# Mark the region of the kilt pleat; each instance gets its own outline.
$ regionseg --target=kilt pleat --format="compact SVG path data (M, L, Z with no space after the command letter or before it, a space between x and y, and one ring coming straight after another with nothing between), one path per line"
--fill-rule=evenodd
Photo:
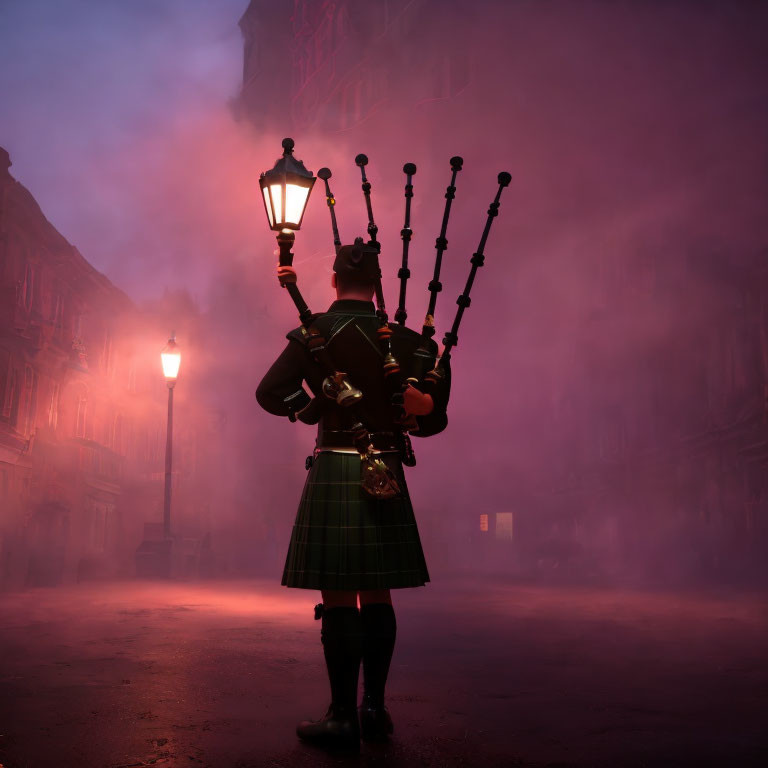
M357 454L322 452L317 455L306 480L292 532L281 584L290 587L335 590L371 590L422 586L430 580L401 463L397 454L379 454L397 477L402 492L397 498L377 499L365 494L360 483L360 459Z

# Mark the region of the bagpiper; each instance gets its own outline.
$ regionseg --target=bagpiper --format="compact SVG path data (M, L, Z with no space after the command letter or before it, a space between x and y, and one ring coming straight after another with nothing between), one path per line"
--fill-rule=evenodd
M336 365L364 395L355 412L324 395L323 384L326 377L309 348L309 335L303 325L287 335L288 343L259 385L255 395L260 405L270 413L318 425L316 444L293 528L282 578L284 586L322 591L322 608L316 609L322 620L321 638L331 690L331 704L321 720L300 723L297 730L302 739L359 744L360 732L365 740L385 739L394 729L384 701L385 687L396 637L396 621L390 590L426 585L429 575L403 471L401 430L394 420L390 392L382 372L382 356L377 333L380 325L372 299L379 270L377 251L359 241L339 249L330 281L338 296L325 313L312 316L312 324L324 335L326 347ZM433 394L424 394L410 384L403 394L404 409L416 422L410 434L426 438L446 429L450 371ZM361 457L355 445L355 423L361 418L370 434L372 453L391 473L400 492L379 498L365 491L361 481ZM433 340L425 355L420 334L403 326L392 327L391 351L403 367L423 374L435 367L438 348ZM358 718L357 705L358 673L362 658L364 692Z
M411 204L415 164L405 164L405 221L401 234L403 249L396 325L389 323L384 303L379 262L380 251L364 155L357 155L368 218L368 241L358 237L352 245L341 246L327 167L317 172L324 181L336 252L331 283L337 297L326 313L312 314L299 290L291 251L315 177L293 155L293 139L283 140L284 156L259 178L268 220L279 245L278 279L296 305L302 325L287 334L288 343L256 389L257 402L270 413L317 426L317 435L283 570L282 584L288 587L321 590L322 602L315 606L315 619L322 619L321 638L331 690L331 702L323 718L299 723L296 734L305 741L359 749L360 740L386 740L393 731L392 719L385 704L385 688L398 629L390 590L426 585L429 575L402 467L416 464L409 436L428 437L445 430L451 382L450 358L478 267L483 266L485 242L498 211L501 192L512 179L506 171L498 174L499 187L491 207L451 329L445 335L440 358L434 336L434 316L442 256L447 247L446 229L462 157L451 158L452 178L448 187L433 276L429 284L430 299L421 334L405 327ZM363 703L356 707L360 664L363 668Z

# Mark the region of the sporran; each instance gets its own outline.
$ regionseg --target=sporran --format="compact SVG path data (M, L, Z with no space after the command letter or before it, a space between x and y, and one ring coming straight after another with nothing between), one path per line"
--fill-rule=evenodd
M388 499L401 495L401 489L393 471L379 458L375 457L368 451L366 454L361 454L361 484L364 491L371 496L381 499Z

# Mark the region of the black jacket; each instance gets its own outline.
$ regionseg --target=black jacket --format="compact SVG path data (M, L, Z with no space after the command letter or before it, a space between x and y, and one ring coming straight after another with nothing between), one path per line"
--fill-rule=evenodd
M383 375L382 356L377 337L378 319L372 302L345 299L335 301L327 312L313 317L313 322L326 340L326 346L337 370L347 373L351 382L362 391L364 396L356 410L369 432L395 432L397 428L393 421L390 393ZM268 412L280 416L288 416L304 407L310 400L302 386L305 381L315 398L310 409L319 412L319 434L324 430L349 430L355 420L349 410L339 406L322 393L322 382L326 374L314 360L306 345L306 332L300 327L287 334L288 344L264 377L256 391L257 402ZM393 323L392 349L404 376L420 378L435 366L438 345L430 339L427 345L428 353L419 350L422 340L419 333ZM446 376L433 393L434 409L428 416L417 417L418 429L410 431L412 435L426 437L442 431L447 425L446 411L450 390L450 367L446 368Z

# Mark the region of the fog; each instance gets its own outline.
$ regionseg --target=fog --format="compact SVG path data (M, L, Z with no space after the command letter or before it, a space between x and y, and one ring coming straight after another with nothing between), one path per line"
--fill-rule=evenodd
M265 98L265 120L255 126L237 112L244 49L237 23L247 4L242 0L149 2L5 0L0 9L0 144L10 151L13 175L31 191L54 226L135 303L176 323L167 294L192 297L198 325L175 328L194 353L178 422L222 412L215 470L205 484L211 494L213 545L226 573L280 572L313 441L313 428L284 422L259 410L253 390L298 320L275 276L275 247L258 195L258 175L278 159L282 137L291 135L308 170L331 167L342 241L365 234L366 217L355 154L367 153L390 318L396 307L405 162L416 162L407 325L421 328L452 155L462 155L436 317L439 340L449 327L502 170L511 174L453 354L454 380L446 432L414 443L419 463L407 476L432 577L458 569L522 579L668 584L729 581L752 585L763 579L768 490L755 477L765 469L727 441L729 425L752 418L744 446L767 440L762 423L766 349L762 330L768 217L767 7L755 2L494 2L425 4L409 18L418 31L392 33L375 51L389 77L386 97L363 123L338 131L331 106L305 121ZM314 312L330 305L333 244L322 186L317 182L294 251L300 287ZM447 58L466 67L466 81L436 98L424 70ZM513 541L480 533L480 514L513 513ZM352 35L365 39L372 18L351 10Z

